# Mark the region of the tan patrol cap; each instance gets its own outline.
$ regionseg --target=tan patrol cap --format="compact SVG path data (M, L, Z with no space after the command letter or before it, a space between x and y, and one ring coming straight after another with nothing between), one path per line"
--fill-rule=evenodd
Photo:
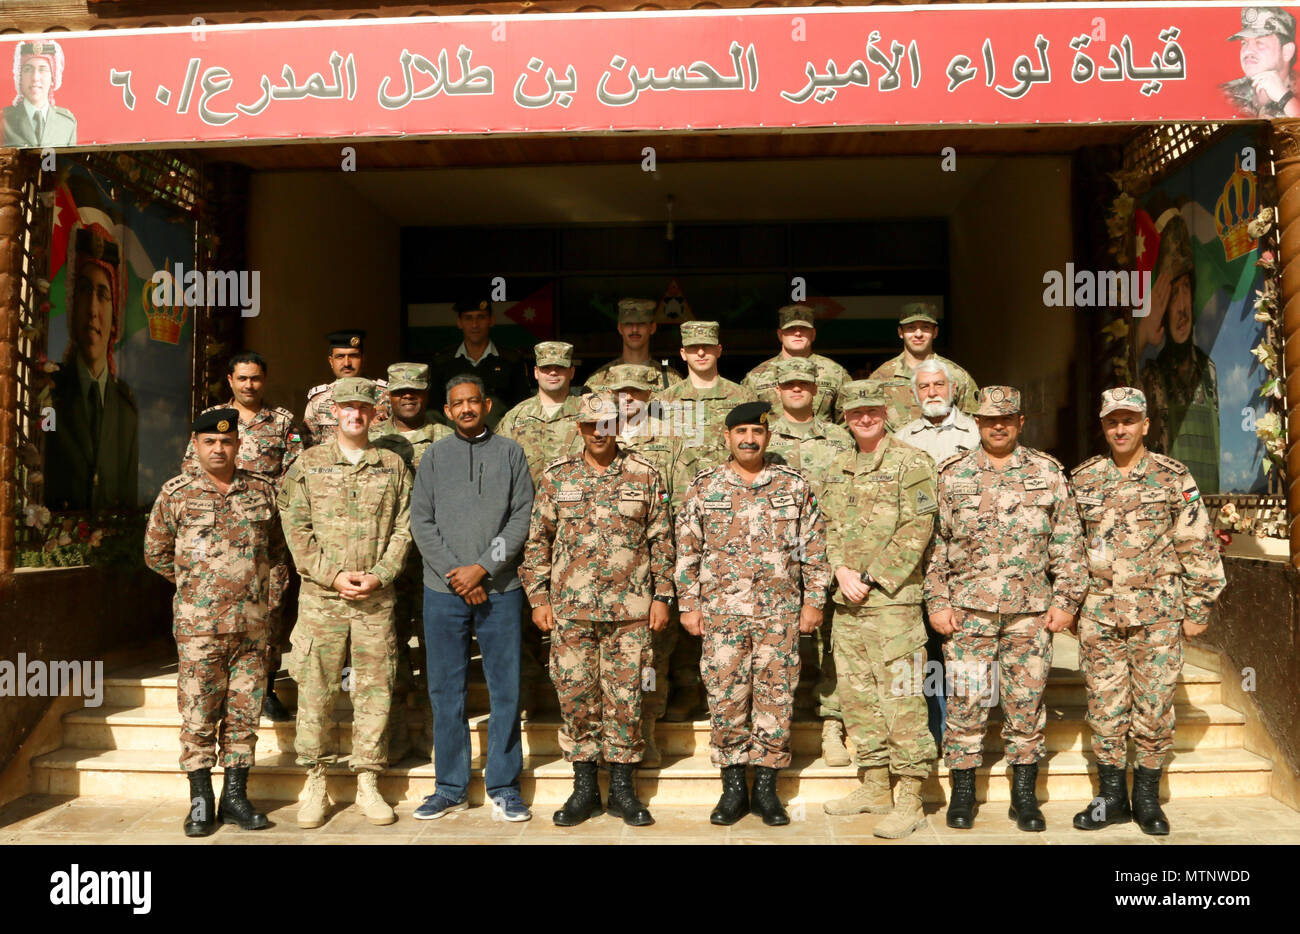
M683 322L680 326L681 336L681 343L683 347L702 345L716 345L720 343L720 324L715 321L696 321Z
M576 420L580 423L596 423L607 420L613 420L618 418L619 411L615 396L608 392L587 393L581 397L578 415Z
M389 366L387 370L387 389L391 393L406 389L411 389L419 391L427 391L429 380L429 365L409 362L399 362Z
M811 359L804 357L779 358L774 367L777 384L799 381L817 382L818 375L816 366Z
M649 391L657 390L660 378L658 370L649 366L638 364L617 364L610 368L606 384L609 389L616 390L630 388Z
M919 321L927 322L935 325L939 324L937 307L933 304L918 302L904 304L900 309L899 326Z
M1017 389L1007 386L990 386L980 390L978 397L978 405L975 415L980 416L995 416L1020 414L1021 408L1021 400L1020 393Z
M883 406L888 406L888 400L882 380L865 379L852 381L842 384L837 393L838 402L845 412L857 408Z
M651 299L623 298L618 303L618 324L633 323L652 323L655 319L655 314L658 303Z
M778 312L778 328L783 329L795 326L815 327L815 311L811 306L804 304L790 304L780 308Z
M350 402L377 405L378 401L377 387L374 382L368 379L359 377L346 377L335 380L332 386L332 398L334 403L341 405Z
M572 366L573 345L567 342L553 341L547 341L536 344L534 349L535 365L541 367L552 365L566 367Z
M1147 411L1147 405L1144 393L1138 388L1121 386L1105 390L1101 395L1102 402L1099 417L1103 417L1115 411L1123 409L1139 412L1145 415Z

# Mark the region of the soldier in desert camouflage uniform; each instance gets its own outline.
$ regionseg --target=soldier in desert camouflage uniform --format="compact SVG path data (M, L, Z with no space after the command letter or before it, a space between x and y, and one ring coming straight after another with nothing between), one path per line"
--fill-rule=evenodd
M337 423L333 410L332 383L325 383L308 390L308 400L303 420L306 447L327 443L333 439ZM327 359L335 379L350 378L361 378L364 365L364 344L366 330L345 330L330 333L327 337L331 350ZM374 380L379 397L374 420L376 426L392 416L385 379Z
M904 350L871 373L869 378L882 381L889 401L890 414L887 423L888 430L895 433L923 415L922 405L915 391L913 378L915 367L923 361L936 360L945 364L951 383L951 402L954 407L968 414L974 413L976 405L977 386L967 372L958 365L934 352L933 345L939 329L938 310L934 305L927 303L910 303L902 306L897 333L904 345Z
M635 795L633 769L645 750L640 733L643 664L649 660L650 631L666 627L673 588L674 553L669 518L668 495L658 470L641 456L620 451L614 438L619 414L616 399L609 394L583 396L579 421L584 442L583 454L554 462L546 470L535 494L530 530L519 572L537 628L552 633L551 675L559 695L564 725L559 737L566 759L574 764L574 792L553 818L558 826L572 826L603 812L596 777L598 757L610 765L610 812L634 827L652 824L652 817Z
M1037 761L1045 754L1043 695L1052 660L1052 634L1069 627L1087 589L1080 519L1062 467L1054 458L1017 443L1023 423L1018 390L995 385L981 391L976 415L982 446L950 458L939 465L939 522L926 567L925 599L932 628L945 637L946 676L950 679L943 751L954 782L946 821L950 827L969 829L973 821L975 769L982 763L982 745L989 705L997 695L1000 680L1006 758L1013 768L1010 816L1024 832L1046 829L1036 798Z
M813 409L817 416L839 422L842 418L842 410L836 401L839 387L851 377L841 365L822 355L813 353L812 348L816 336L815 311L810 305L794 304L781 307L778 312L778 337L783 347L779 354L759 364L746 375L743 384L756 393L759 399L769 402L775 410L779 410L781 403L775 366L779 361L795 357L811 360L816 368L816 396Z
M643 365L654 370L653 390L666 389L682 380L681 375L664 360L655 360L651 354L650 341L657 329L655 318L658 303L652 299L625 298L618 301L617 327L623 342L623 348L620 356L598 368L587 377L585 384L590 391L614 389L609 380L614 367L622 365Z
M862 784L849 795L823 806L828 814L889 813L873 832L877 837L903 838L925 823L920 790L938 754L927 724L927 706L923 695L926 635L921 612L924 553L930 540L937 504L934 466L928 454L905 444L886 432L888 398L879 380L844 383L839 393L856 450L839 456L827 481L821 506L827 521L827 555L838 586L834 598L837 607L834 643L845 723L853 742ZM897 788L891 798L890 773L897 777Z
M1273 118L1300 116L1300 102L1296 98L1296 78L1293 70L1296 59L1296 22L1293 15L1281 8L1253 6L1241 8L1241 30L1229 37L1227 41L1240 41L1239 60L1244 76L1225 83L1220 87L1240 115Z
M399 454L370 445L368 434L378 396L374 382L358 378L344 378L332 385L333 417L338 423L334 440L308 449L292 466L280 490L279 505L285 535L302 580L295 643L302 657L298 664L299 698L296 731L297 764L309 767L305 799L296 817L300 827L319 827L327 818L326 767L338 759L328 737L334 730L332 716L350 643L353 718L351 770L358 773L356 802L372 824L390 824L397 818L378 792L377 776L387 763L389 717L397 664L397 645L394 628L394 580L402 573L411 540L409 517L412 475Z
M1166 835L1170 828L1157 800L1162 769L1173 744L1175 687L1183 665L1183 638L1199 636L1207 628L1210 610L1226 583L1209 516L1189 469L1174 458L1146 450L1144 440L1150 428L1143 392L1129 386L1104 391L1099 415L1110 453L1087 460L1072 471L1074 491L1083 521L1090 581L1079 624L1080 659L1088 694L1088 722L1098 763L1099 795L1073 819L1075 828L1090 830L1136 818L1144 833ZM1126 781L1127 741L1131 734L1137 746L1131 810Z
M751 804L745 779L746 765L755 764L752 807L770 826L790 823L776 793L777 770L789 765L793 696L799 669L797 642L800 632L809 633L820 623L829 580L825 549L825 527L809 484L798 472L765 461L769 404L755 401L735 407L726 419L730 461L695 477L676 522L677 548L676 578L683 628L704 638L701 667L708 694L712 724L711 759L722 771L724 793L709 820L714 824L731 825L749 812Z
M212 834L218 819L252 831L269 826L265 816L256 812L246 797L248 770L253 764L266 672L267 614L282 596L271 569L283 561L284 542L276 523L275 487L268 479L236 467L239 444L237 411L229 408L202 413L192 426L198 471L185 472L164 484L151 512L145 536L144 557L146 565L176 585L173 632L178 648L178 706L182 719L180 764L189 777L191 810L183 828L188 837ZM219 811L215 807L210 771L217 763L218 743L225 776Z

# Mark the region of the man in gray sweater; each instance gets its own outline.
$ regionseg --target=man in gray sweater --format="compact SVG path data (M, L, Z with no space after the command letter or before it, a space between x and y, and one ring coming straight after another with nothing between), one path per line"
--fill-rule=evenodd
M415 812L416 819L434 819L467 806L471 754L470 733L465 711L471 633L477 637L490 699L485 785L497 817L517 822L532 817L519 794L522 757L519 714L520 630L523 595L516 571L528 532L533 498L533 486L525 453L519 444L494 434L484 422L492 406L481 380L474 375L460 375L448 380L445 412L456 433L431 445L418 467L411 505L412 534L422 556L424 568L424 624L428 689L434 717L435 792Z

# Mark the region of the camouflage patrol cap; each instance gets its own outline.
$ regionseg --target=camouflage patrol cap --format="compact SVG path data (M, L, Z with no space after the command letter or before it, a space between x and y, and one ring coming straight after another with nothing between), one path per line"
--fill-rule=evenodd
M659 373L654 367L638 364L618 364L611 367L606 384L609 389L617 390L630 388L642 390L653 391L659 387Z
M604 421L617 420L619 412L616 399L612 393L605 392L587 393L581 397L578 415L576 420L580 423L598 423Z
M1182 214L1174 214L1165 224L1160 234L1160 239L1154 271L1154 278L1159 278L1166 273L1171 281L1194 271L1194 264L1189 232Z
M1241 31L1229 37L1228 41L1232 41L1269 35L1277 35L1282 43L1295 42L1296 23L1295 18L1289 13L1282 9L1270 7L1243 7L1241 13Z
M233 408L221 408L202 413L192 424L193 434L212 433L238 433L238 412Z
M618 324L637 323L653 323L658 303L651 299L623 298L618 303Z
M846 412L852 409L865 407L888 406L888 400L883 381L872 379L850 381L843 384L838 391L837 396L838 401L842 408Z
M377 388L374 382L368 379L359 377L346 377L335 380L332 386L332 398L334 403L340 405L347 403L367 403L373 405L378 404L378 397Z
M802 357L779 358L774 367L776 379L778 384L798 381L817 382L817 371L816 366L811 359Z
M720 324L715 321L687 321L680 324L681 338L681 343L683 347L702 345L716 345L720 343Z
M390 365L387 370L387 389L391 393L406 389L410 389L427 392L429 383L429 367L424 364L401 362Z
M974 415L979 416L1000 416L1021 414L1021 400L1020 393L1017 389L1007 386L990 386L980 390L978 397L978 407Z
M815 327L815 311L811 306L804 304L791 304L781 307L778 311L778 328L783 329L795 326Z
M1147 410L1146 398L1143 392L1137 388L1120 386L1105 390L1101 395L1102 401L1099 417L1104 417L1112 412L1122 409L1136 411L1145 415Z
M927 322L935 325L939 325L938 311L935 305L931 303L916 302L904 304L900 309L899 326L919 321Z
M573 365L572 358L574 347L570 343L558 341L547 341L536 344L534 350L535 363L536 367L555 366L569 367Z

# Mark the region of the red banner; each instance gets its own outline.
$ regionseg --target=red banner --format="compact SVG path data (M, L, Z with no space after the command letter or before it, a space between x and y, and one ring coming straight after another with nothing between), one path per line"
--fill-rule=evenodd
M781 9L367 20L105 31L5 38L0 47L14 54L15 103L4 110L4 144L52 146L534 132L797 127L1225 120L1300 114L1300 102L1292 101L1295 19L1283 8L1132 3L1070 4Z

